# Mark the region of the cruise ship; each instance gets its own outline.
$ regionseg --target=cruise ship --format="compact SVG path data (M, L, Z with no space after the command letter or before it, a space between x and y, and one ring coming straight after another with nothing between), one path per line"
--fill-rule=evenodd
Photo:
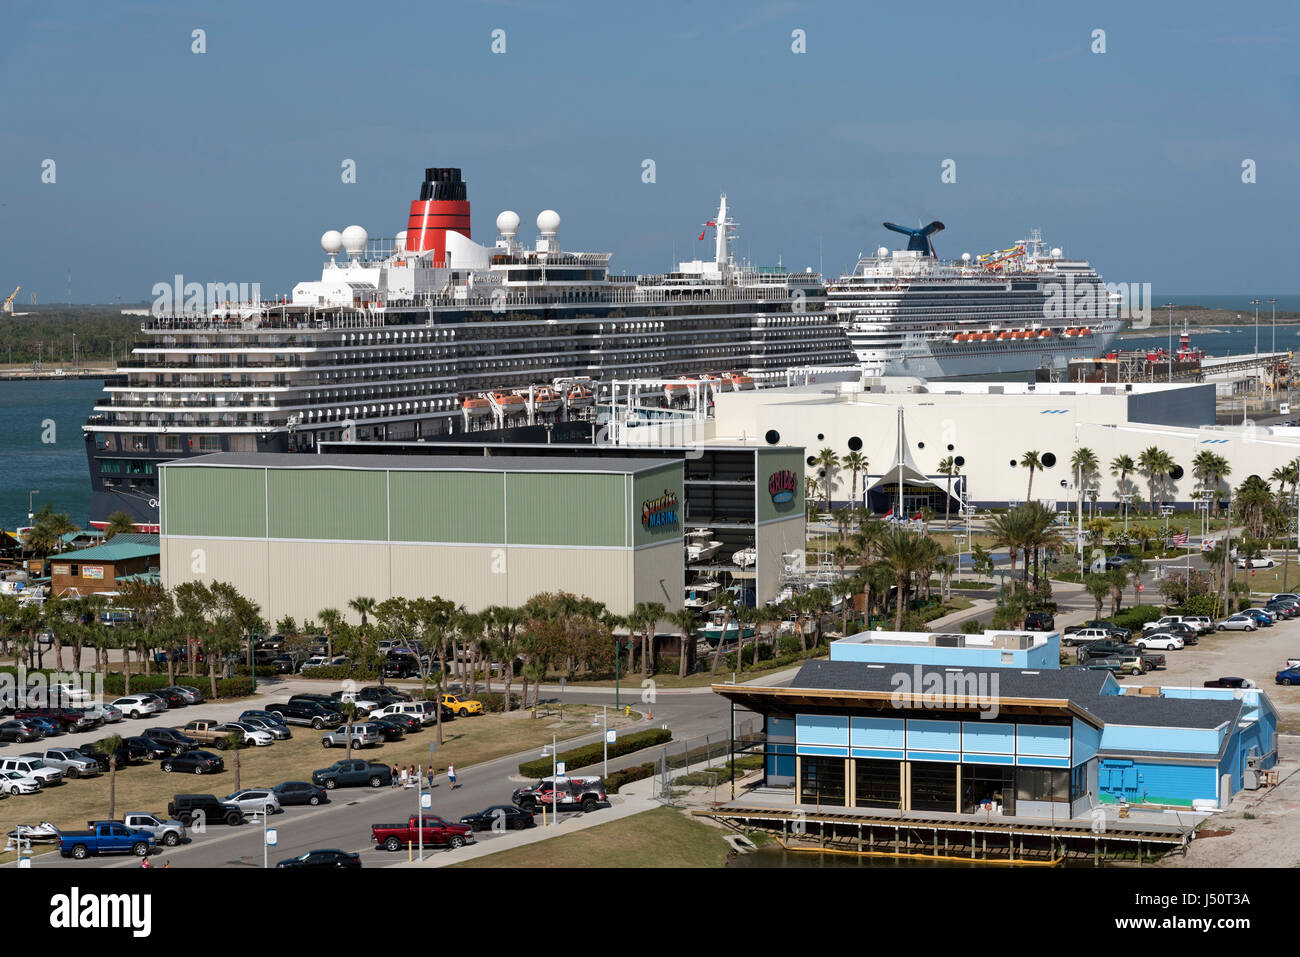
M592 417L616 381L664 379L663 405L708 402L713 392L785 383L789 368L852 368L856 363L846 333L828 310L821 276L738 264L730 250L736 227L723 196L701 239L714 229L714 258L681 262L675 272L656 275L611 274L609 253L566 251L558 239L560 216L549 208L536 216L537 238L530 248L519 239L520 216L508 209L496 217L498 236L490 246L473 242L467 186L457 168L429 168L403 230L389 240L372 240L360 225L326 232L320 240L327 258L319 280L299 283L281 302L226 302L147 316L141 339L95 406L84 430L92 490L91 524L102 528L111 513L124 509L146 530L158 529L157 462L214 452L311 452L320 441L408 441L471 430Z
M1059 248L1048 249L1038 230L1009 248L974 257L966 252L957 262L938 259L931 236L945 228L940 221L922 227L912 228L885 222L884 227L909 237L906 249L879 248L874 255L860 257L854 271L827 285L828 302L847 332L866 376L901 375L938 379L1024 372L1041 368L1063 370L1072 358L1103 354L1122 328L1120 295L1108 291L1098 274L1086 261L1065 258Z

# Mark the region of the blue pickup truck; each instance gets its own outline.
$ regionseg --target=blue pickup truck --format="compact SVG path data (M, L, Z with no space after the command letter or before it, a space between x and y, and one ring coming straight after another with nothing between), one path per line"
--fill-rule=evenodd
M132 829L117 821L100 821L93 823L90 829L83 831L63 831L60 836L60 856L82 860L91 855L128 853L144 858L155 843L154 835L146 831Z

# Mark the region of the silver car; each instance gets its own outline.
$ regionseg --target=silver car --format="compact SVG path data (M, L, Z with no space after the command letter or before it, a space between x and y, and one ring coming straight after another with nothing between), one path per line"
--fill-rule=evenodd
M382 731L374 724L362 723L352 724L350 737L353 748L358 748L381 745L384 739ZM324 747L346 747L349 740L348 729L346 725L342 725L323 735L321 740Z
M1220 621L1216 626L1218 631L1232 630L1253 631L1257 630L1258 626L1255 620L1248 615L1240 614L1236 614Z
M283 810L281 806L277 795L270 788L243 788L221 799L224 803L237 805L246 814L260 814L264 812L271 814L279 813Z
M173 691L178 695L189 705L203 703L205 699L200 689L193 686L173 686L165 690Z
M282 724L255 717L244 717L239 723L267 733L277 740L286 740L291 738L292 734L289 728Z

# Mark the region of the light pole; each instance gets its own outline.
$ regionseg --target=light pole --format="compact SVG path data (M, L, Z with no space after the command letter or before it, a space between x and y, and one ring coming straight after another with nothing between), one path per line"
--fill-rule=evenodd
M1268 300L1271 305L1271 329L1272 339L1271 352L1276 353L1276 302L1279 301L1275 298Z
M1168 382L1172 383L1172 364L1173 360L1172 337L1172 309L1175 304L1171 302L1168 302L1163 305L1167 308L1168 316L1168 340L1169 344L1168 349Z
M29 490L29 502L28 521L31 526L34 522L33 499L35 495L40 494L39 490Z

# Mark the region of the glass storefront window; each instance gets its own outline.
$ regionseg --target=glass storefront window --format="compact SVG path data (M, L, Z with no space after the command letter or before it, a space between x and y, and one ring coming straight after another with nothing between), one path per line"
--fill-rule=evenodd
M976 813L989 803L1001 805L1005 814L1014 814L1016 794L1015 780L1016 768L1009 766L994 766L978 764L963 764L962 769L962 813Z
M1063 802L1068 799L1070 784L1070 772L1064 769L1032 768L1020 767L1017 771L1017 799L1021 801L1032 801L1045 802L1056 801Z
M843 806L846 802L845 762L843 758L814 757L805 756L801 758L801 791L802 803Z
M884 760L856 759L854 763L855 785L855 807L878 807L898 809L901 801L901 762Z
M957 794L957 765L931 762L911 762L911 810L921 810L954 812L958 811Z

